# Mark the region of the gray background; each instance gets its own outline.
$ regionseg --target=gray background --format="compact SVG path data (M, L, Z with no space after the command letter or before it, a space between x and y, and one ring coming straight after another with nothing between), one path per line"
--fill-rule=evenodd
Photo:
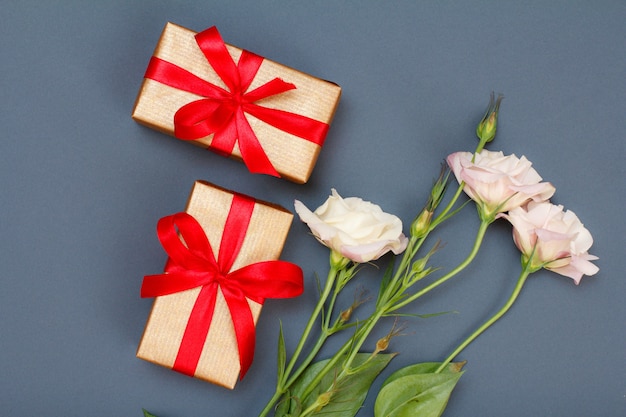
M404 1L400 2L82 1L0 1L0 191L0 414L10 416L140 416L142 406L162 417L255 415L273 391L278 322L282 319L291 350L316 299L314 274L326 275L327 250L310 238L304 224L295 221L282 258L301 264L306 276L306 293L298 299L283 301L268 300L259 323L256 359L246 379L232 392L134 358L152 300L138 298L142 276L160 271L166 258L154 234L158 218L183 209L192 181L202 179L291 208L294 197L315 209L335 186L343 196L360 196L405 219L405 228L420 208L442 159L450 152L475 148L474 130L492 90L505 94L498 136L491 149L527 156L542 176L558 188L553 201L574 210L596 238L591 252L600 256L600 273L577 286L569 279L541 271L529 281L513 311L461 355L469 363L444 416L626 416L626 281L624 275L624 133L626 129L626 3L622 1ZM341 85L344 94L311 182L303 186L248 173L244 166L135 124L129 116L146 65L167 20L198 31L216 24L227 42ZM491 229L477 261L463 275L406 311L415 313L458 312L426 320L408 320L406 336L394 339L390 348L401 353L373 386L377 388L394 369L414 362L440 360L473 328L496 311L511 290L520 267L508 224L498 223ZM449 268L467 252L477 223L475 211L469 208L438 235L448 244L434 262ZM358 284L375 291L378 274L373 266L365 269ZM373 395L359 415L372 416ZM390 320L379 329L382 336L391 326ZM352 302L351 288L342 303Z

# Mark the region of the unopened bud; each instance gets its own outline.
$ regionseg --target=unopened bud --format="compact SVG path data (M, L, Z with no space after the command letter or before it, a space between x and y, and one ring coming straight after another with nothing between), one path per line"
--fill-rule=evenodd
M314 405L316 406L315 410L318 412L322 410L321 409L329 404L332 396L332 392L325 392L321 394L317 397L317 398Z
M346 267L350 261L350 260L339 253L333 250L331 250L330 259L330 263L331 267L337 270L340 270Z
M389 336L385 336L377 341L376 346L376 352L382 352L388 349L390 338Z
M411 236L417 238L421 237L428 232L433 214L433 212L428 210L429 209L424 209L414 221L411 225L410 230Z
M427 265L427 263L429 259L429 257L428 256L416 260L413 264L412 267L412 271L415 273L420 273L424 271Z
M349 321L353 312L354 308L351 305L351 307L347 309L342 311L340 314L340 321L341 323L345 323Z
M503 96L499 95L497 99L494 100L494 94L492 91L490 99L489 105L483 118L476 128L476 134L483 144L484 143L491 142L495 138L496 134L498 115L499 109Z

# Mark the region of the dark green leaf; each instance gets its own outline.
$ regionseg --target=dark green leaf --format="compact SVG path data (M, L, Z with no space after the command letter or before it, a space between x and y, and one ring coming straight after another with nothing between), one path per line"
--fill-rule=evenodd
M392 257L392 259L389 263L381 280L381 282L378 295L379 299L377 301L377 305L379 304L381 295L384 293L393 275L394 268L395 262L395 257Z
M286 351L284 338L282 326L282 321L279 327L279 334L277 358L277 380L280 381L282 380L284 375L286 363Z
M440 373L434 373L440 363L424 363L410 366L397 371L386 380L381 389L376 400L374 412L375 417L411 417L415 416L426 417L439 417L444 411L451 393L462 374L461 369L463 364L450 364Z
M352 374L344 376L339 382L337 378L341 371L341 365L336 366L327 373L307 398L301 399L302 393L329 361L326 360L312 364L292 387L290 409L286 412L282 409L283 415L291 415L296 416L298 412L297 408L304 410L314 404L319 395L331 389L332 395L329 404L310 416L339 417L353 417L360 409L367 395L369 388L376 377L387 365L396 354L379 354L368 360L372 355L368 353L359 353L352 364L353 369L359 369Z
M400 317L415 317L425 319L447 314L456 314L459 312L457 311L444 311L446 312L431 313L423 314L401 313L397 313L389 314L389 316Z
M409 375L429 373L433 373L437 370L441 363L439 362L427 362L423 363L420 363L407 366L396 371L384 381L383 387L391 382L397 378ZM451 372L456 373L460 372L466 362L459 362L457 363L451 363L441 372Z
M142 409L144 416L145 417L156 417L156 416L150 413L144 409Z
M296 416L302 411L296 398L293 397L289 391L281 398L281 400L277 403L275 412L274 417L285 417Z

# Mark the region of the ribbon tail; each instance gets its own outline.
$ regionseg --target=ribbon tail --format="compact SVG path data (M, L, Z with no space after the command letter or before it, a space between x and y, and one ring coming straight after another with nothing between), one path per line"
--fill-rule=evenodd
M194 305L182 339L180 347L172 369L189 376L194 376L209 330L212 321L217 295L217 284L203 286Z
M259 100L283 93L292 90L296 89L295 84L286 82L279 78L275 78L255 89L246 93L243 98L249 103L253 103Z
M195 274L189 271L171 272L162 274L152 275L145 275L142 283L140 297L147 298L168 295L198 287L204 284L206 280L206 274Z
M230 156L237 141L237 127L233 116L219 131L215 133L209 147L210 150L222 156Z
M282 110L264 107L253 103L245 104L245 111L260 120L290 134L301 138L322 146L324 142L329 128L328 124L308 117Z
M255 343L256 341L254 320L248 302L240 289L221 286L231 315L238 346L240 366L240 380L244 378L252 363L254 357Z
M242 109L237 110L235 117L237 125L238 135L238 142L243 161L251 173L261 173L277 177L281 177L270 161L253 131Z

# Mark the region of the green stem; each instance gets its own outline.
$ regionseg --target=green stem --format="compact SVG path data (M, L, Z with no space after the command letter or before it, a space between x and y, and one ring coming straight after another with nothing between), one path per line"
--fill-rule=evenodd
M435 373L439 373L444 370L451 361L466 347L494 323L502 317L512 306L519 295L524 284L531 272L531 269L525 267L522 271L519 277L516 285L511 295L503 307L481 326L477 329L450 354L441 364Z
M278 389L277 389L272 397L268 402L264 408L259 415L259 417L263 417L267 415L272 409L273 408L275 403L279 400L282 395L282 392Z
M388 311L390 312L395 311L405 306L452 278L460 272L471 263L477 254L484 238L484 236L488 227L492 221L488 220L483 220L480 225L474 242L473 248L464 261L448 273L416 293L396 304Z
M389 282L382 294L381 293L377 302L377 309L386 303L390 297L397 293L402 282L401 278L409 273L409 269L411 265L411 262L424 241L427 235L425 235L418 239L413 236L410 237L405 251L403 254L401 261L392 278Z
M283 374L283 378L277 382L277 386L274 394L259 415L259 417L264 417L270 412L276 402L284 393L290 385L285 383L294 368L312 329L324 305L334 286L337 274L340 270L331 263L331 267L329 271L325 286L318 302L310 317L292 357ZM326 337L324 332L316 345L320 347L323 342L319 343L321 339ZM300 369L305 369L302 365Z
M440 214L439 214L432 220L429 232L433 230L437 226L447 218L447 215L456 203L464 188L465 183L461 182L452 198Z
M335 287L332 297L328 304L325 315L321 333L316 343L307 356L302 362L297 370L292 373L292 374L283 385L283 392L285 392L300 376L314 359L319 352L328 337L332 334L330 331L330 324L334 307L338 294L346 283L355 273L354 266L347 269L341 269L339 272L339 279L335 281Z
M487 142L487 141L481 138L477 147L474 152L474 155L472 159L472 163L474 161L475 155L476 153L480 153L483 149Z
M323 326L326 331L330 326L330 322L332 318L332 313L338 296L341 290L345 284L343 282L347 273L346 270L341 270L339 278L336 283L333 293L328 304L324 318Z
M309 383L302 393L301 398L302 399L306 398L319 383L328 372L335 367L338 362L348 350L354 351L355 341L358 337L363 335L367 336L380 317L374 320L375 314L374 314L364 321L364 325L349 339L341 347Z
M352 344L352 339L349 339L335 354L320 371L309 383L300 396L300 400L304 400L320 382L325 375L333 368L344 353L349 349Z
M289 375L296 363L298 358L321 311L334 285L335 280L337 276L338 270L331 266L326 282L325 287L315 308L309 319L304 331L289 363L285 371L285 375Z
M386 313L386 309L379 309L368 319L366 324L363 328L359 339L354 338L353 340L358 340L352 346L350 354L346 360L345 360L343 368L337 378L338 379L345 375L350 368L356 356L359 352L362 346L365 342L371 332L382 316Z

